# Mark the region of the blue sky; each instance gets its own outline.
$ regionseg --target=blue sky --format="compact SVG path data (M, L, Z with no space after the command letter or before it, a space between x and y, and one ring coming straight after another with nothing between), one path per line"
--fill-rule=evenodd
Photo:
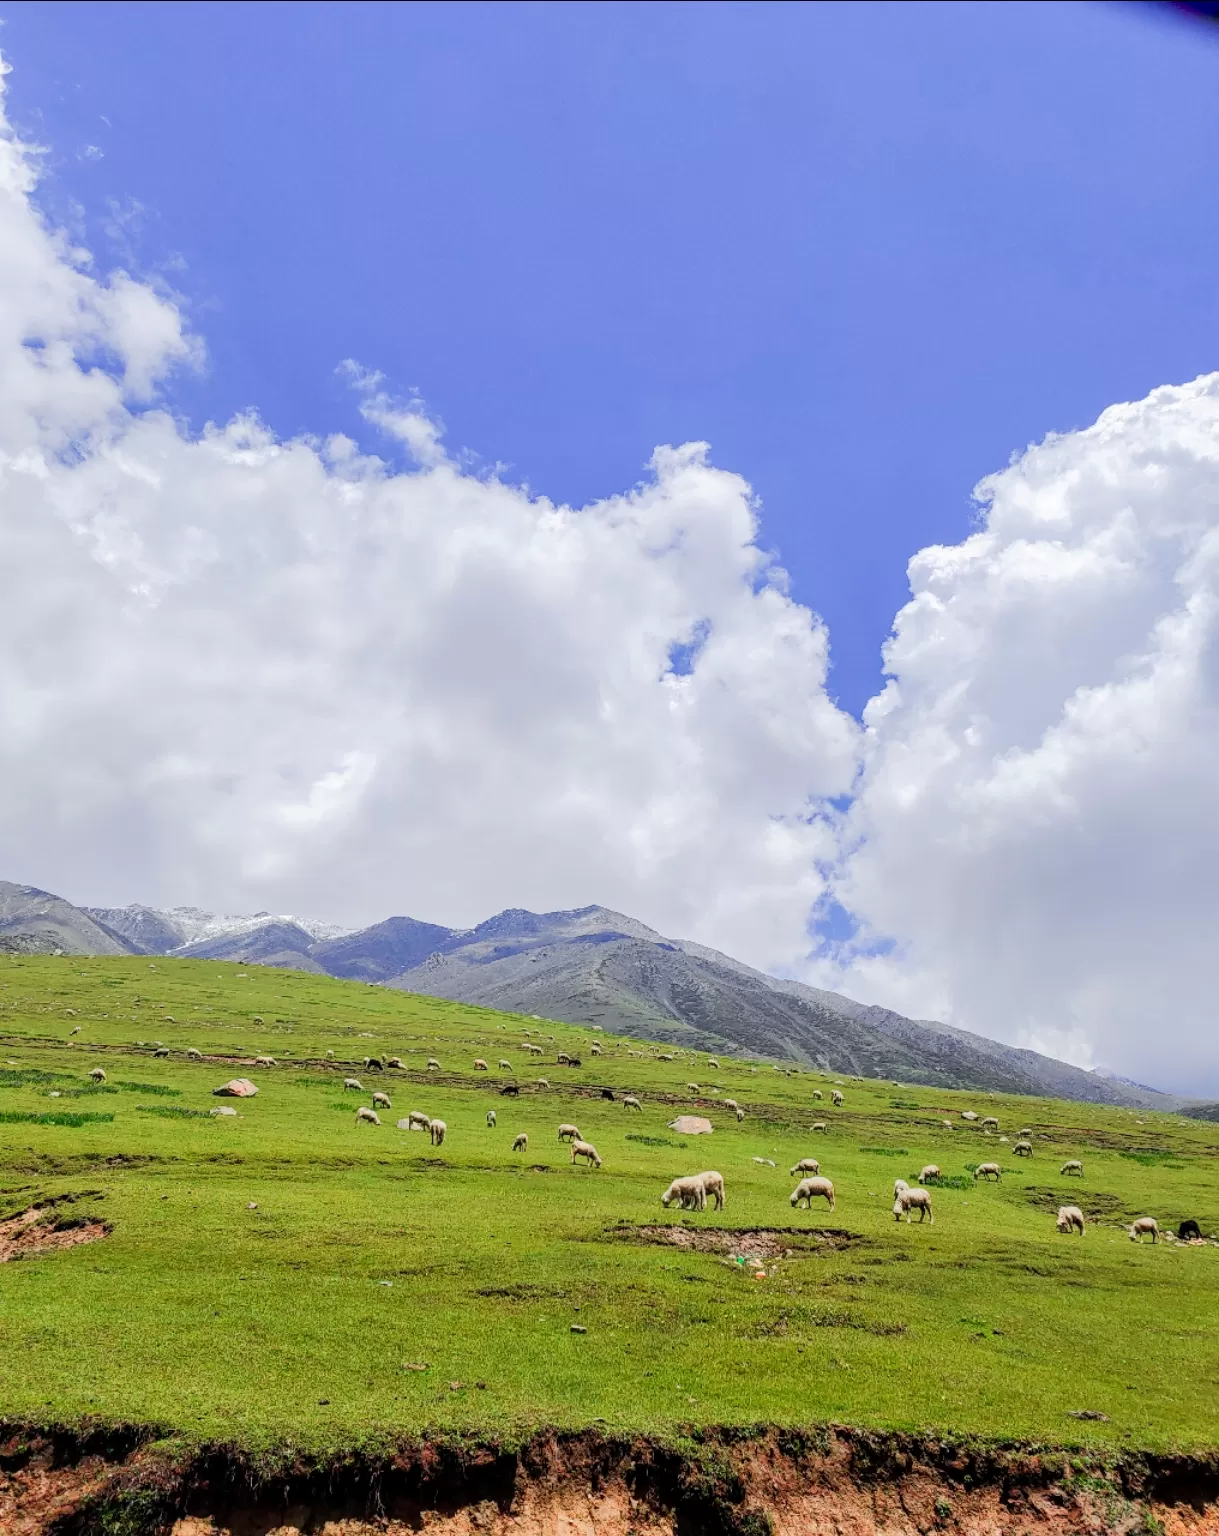
M972 484L1044 434L1086 425L1108 404L1213 367L1219 335L1219 42L1201 24L1138 5L81 5L9 3L3 10L14 122L50 147L42 201L62 218L77 204L101 264L167 271L209 347L207 373L174 385L174 403L196 424L253 404L280 434L343 428L374 442L335 366L351 356L404 392L415 387L446 425L448 442L548 496L578 504L634 483L656 443L708 439L716 463L745 475L763 501L763 541L780 551L798 597L826 617L832 638L831 692L856 713L880 681L880 646L906 591L905 562L919 547L967 532Z

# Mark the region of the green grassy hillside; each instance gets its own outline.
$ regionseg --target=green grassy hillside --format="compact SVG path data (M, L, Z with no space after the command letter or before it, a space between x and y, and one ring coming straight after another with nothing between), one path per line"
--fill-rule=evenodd
M1121 1224L1143 1214L1219 1228L1219 1126L1151 1113L844 1080L845 1105L830 1107L831 1079L692 1054L667 1062L638 1042L326 978L207 962L0 957L0 1219L39 1205L56 1221L105 1221L105 1239L0 1265L0 1413L40 1420L144 1420L184 1434L317 1447L425 1428L524 1431L542 1422L670 1432L688 1424L825 1421L1151 1447L1213 1443L1219 1374L1219 1248L1131 1244ZM672 1176L710 1167L725 1175L727 1210L664 1214L658 1199ZM891 1183L936 1161L950 1182L934 1193L935 1226L894 1223ZM790 1164L814 1155L837 1186L837 1210L792 1211ZM1034 1128L1032 1160L959 1119L964 1109L998 1117L1003 1136ZM555 1132L573 1120L603 1157L602 1169L573 1168ZM413 1108L448 1122L443 1149L394 1127ZM1058 1236L1052 1218L1059 1202L1078 1202L1095 1220L1083 1240ZM658 1240L646 1225L726 1234L705 1251ZM683 1139L666 1126L683 1109L708 1114L713 1136ZM215 1100L210 1090L237 1074L259 1082L254 1101ZM376 1087L394 1101L380 1128L354 1123ZM999 1186L975 1187L970 1168L995 1157L1007 1170ZM400 1054L407 1070L366 1073L361 1057ZM748 1110L743 1125L714 1104L733 1096ZM1084 1159L1083 1181L1058 1174L1068 1156ZM745 1259L755 1249L770 1257L760 1280ZM342 1078L354 1071L369 1092L343 1093ZM580 1055L579 1069L556 1065L560 1049ZM621 1093L637 1093L644 1112L624 1110ZM276 1067L241 1066L266 1052ZM498 1094L515 1076L519 1099ZM225 1101L239 1116L210 1116Z

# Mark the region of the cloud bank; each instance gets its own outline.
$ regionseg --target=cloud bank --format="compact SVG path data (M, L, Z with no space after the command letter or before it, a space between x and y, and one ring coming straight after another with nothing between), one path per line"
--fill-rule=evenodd
M508 904L544 908L600 901L768 968L1162 1083L1219 1092L1210 1020L1210 949L1219 922L1216 613L1219 602L1219 376L1110 409L1092 429L1050 438L981 486L978 530L958 546L920 551L885 654L889 682L858 725L827 696L828 635L762 550L751 490L697 444L657 449L645 480L625 493L576 510L462 468L421 406L396 402L378 377L347 367L370 424L414 463L401 471L344 438L280 441L252 416L193 434L156 402L159 382L201 356L171 295L122 273L101 275L39 216L32 153L5 130L0 150L0 873L82 900L266 908L355 924L396 912L462 925ZM854 937L816 941L809 924L839 903Z

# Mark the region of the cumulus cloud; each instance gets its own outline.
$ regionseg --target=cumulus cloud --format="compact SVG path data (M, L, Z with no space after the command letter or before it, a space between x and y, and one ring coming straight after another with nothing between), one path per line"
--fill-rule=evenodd
M86 901L194 902L230 910L266 907L356 924L399 911L451 923L473 922L506 905L547 907L599 901L769 965L801 954L831 845L821 803L850 785L858 728L826 697L827 635L758 546L756 510L747 484L711 465L705 444L658 449L640 486L577 510L460 468L419 402L398 405L379 376L350 369L370 423L407 444L418 468L397 473L347 439L280 441L252 416L192 434L148 399L169 368L189 363L198 350L171 298L124 274L102 277L38 216L32 156L8 134L0 145L0 820L1 873Z
M981 525L960 545L923 549L910 563L911 602L898 614L885 657L890 681L866 709L862 776L842 829L844 849L834 892L861 928L818 973L867 998L1189 1091L1219 1093L1213 1010L1215 937L1219 927L1219 379L1216 375L1107 410L1090 429L1051 437L979 487Z

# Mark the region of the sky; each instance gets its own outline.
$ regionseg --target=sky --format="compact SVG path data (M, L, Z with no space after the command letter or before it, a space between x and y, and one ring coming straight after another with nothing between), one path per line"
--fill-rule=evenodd
M84 901L269 908L354 925L398 911L444 923L474 922L503 906L608 905L784 974L1171 1086L1219 1085L1209 1005L1214 863L1219 383L1219 41L1202 24L1151 7L1088 5L9 6L2 11L8 94L0 252L0 682L3 873Z

